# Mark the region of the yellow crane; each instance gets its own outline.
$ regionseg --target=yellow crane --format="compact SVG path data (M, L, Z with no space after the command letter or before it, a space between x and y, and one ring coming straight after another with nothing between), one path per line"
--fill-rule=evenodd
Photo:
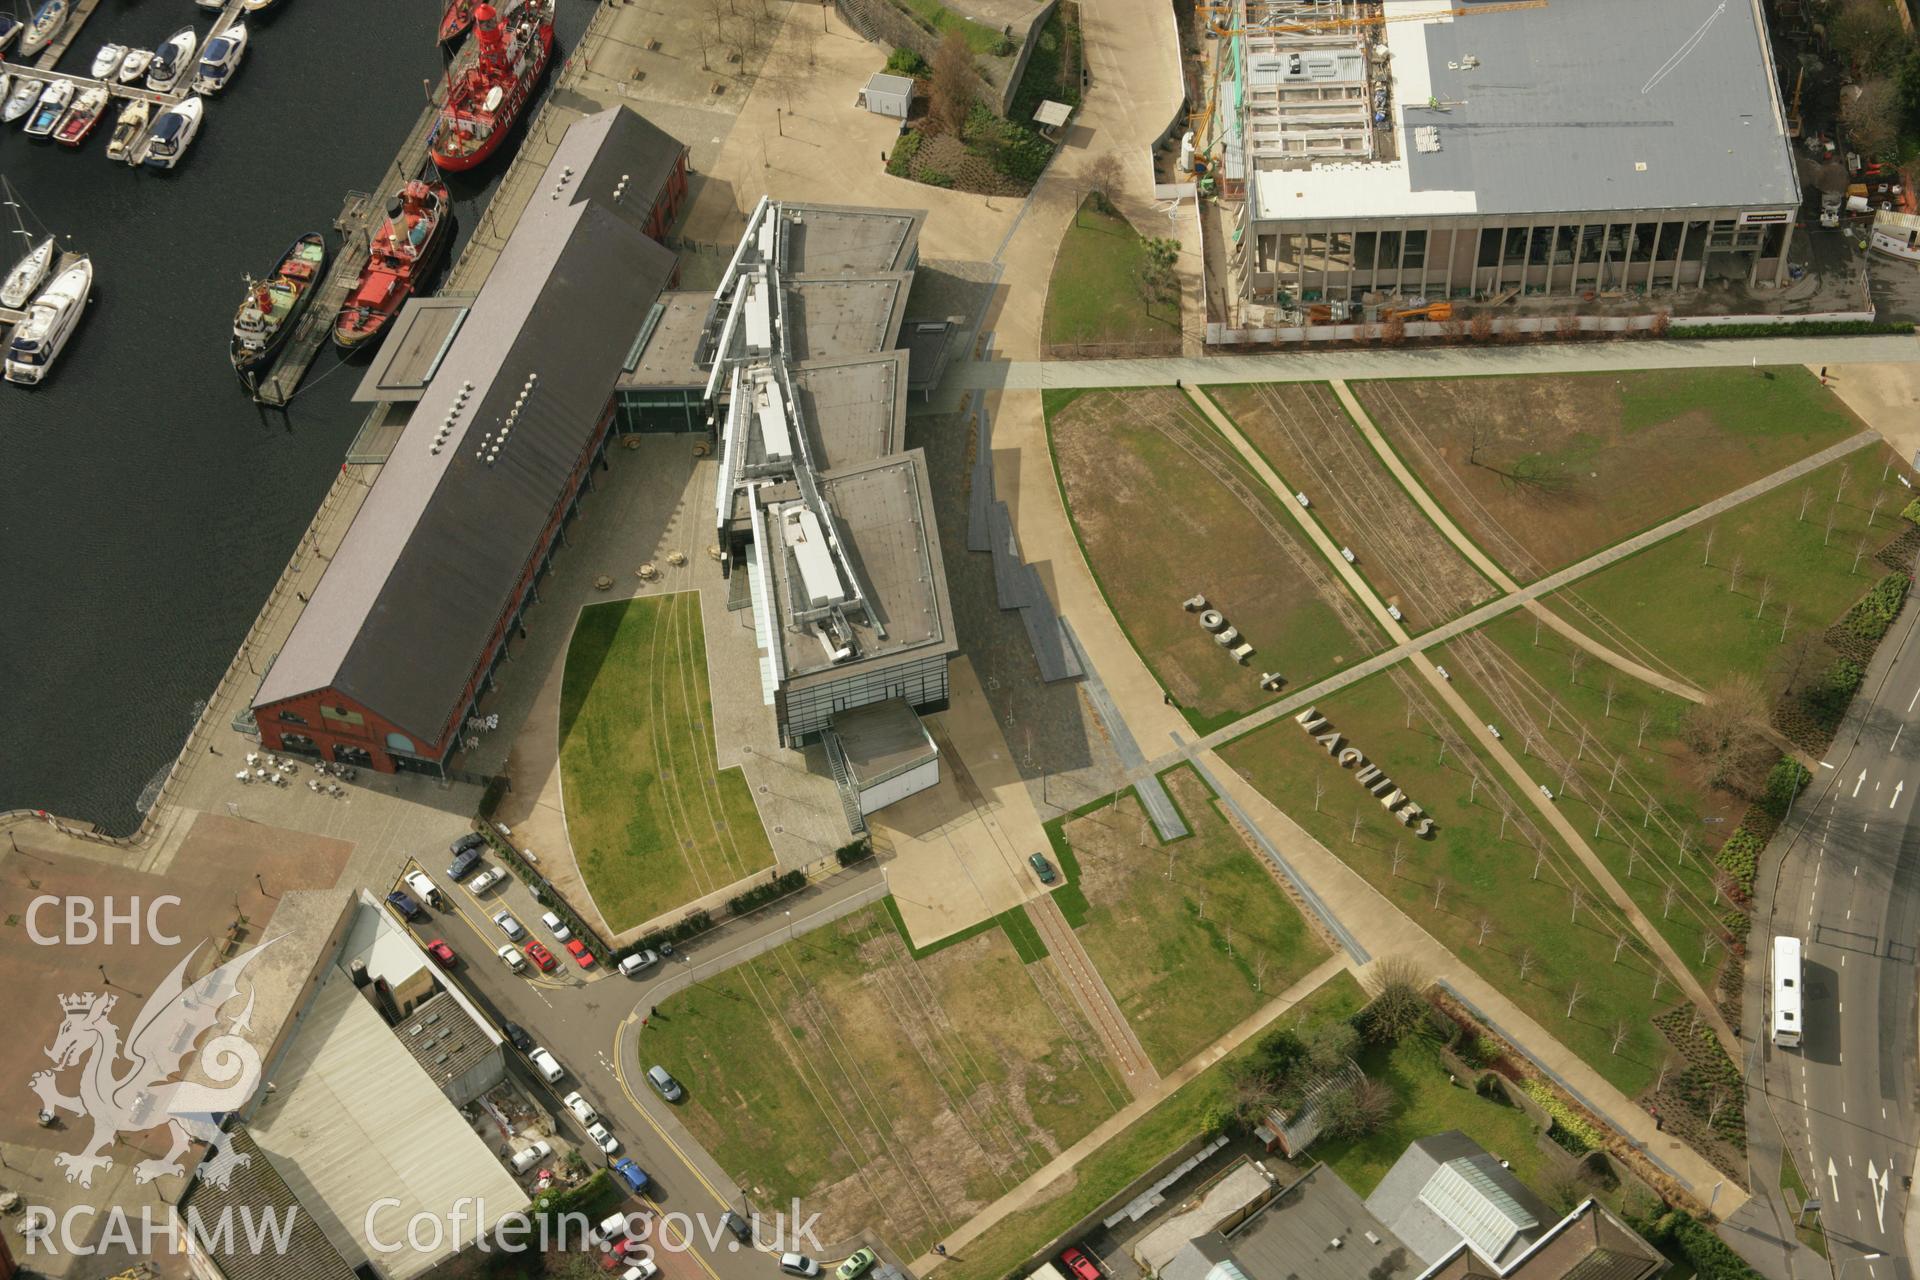
M1209 15L1220 14L1232 18L1239 6L1233 3L1196 5L1196 14L1216 35L1224 38L1239 34L1266 34L1277 33L1308 34L1376 26L1405 21L1429 21L1546 8L1550 0L1505 0L1501 3L1478 4L1415 12L1389 14L1384 11L1338 19L1311 20L1237 28L1218 24ZM1195 132L1195 155L1204 155L1211 145L1210 133L1218 91L1219 68L1223 59L1216 55L1213 61L1213 75L1203 104L1189 115L1189 128Z

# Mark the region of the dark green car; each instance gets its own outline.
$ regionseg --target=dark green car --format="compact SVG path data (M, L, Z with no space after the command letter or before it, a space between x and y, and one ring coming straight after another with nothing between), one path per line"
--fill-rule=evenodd
M1036 852L1029 856L1029 863L1038 877L1042 884L1052 884L1058 877L1056 870L1044 854Z

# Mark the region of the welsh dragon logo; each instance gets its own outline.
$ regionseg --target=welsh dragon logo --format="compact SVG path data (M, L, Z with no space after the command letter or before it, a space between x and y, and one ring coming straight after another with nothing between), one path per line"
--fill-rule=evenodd
M97 991L60 996L64 1018L54 1042L45 1052L55 1065L34 1075L29 1084L47 1115L65 1112L93 1122L92 1138L80 1151L55 1155L68 1180L90 1188L95 1171L114 1165L109 1150L119 1137L167 1126L172 1146L162 1158L142 1160L134 1168L138 1184L186 1172L181 1160L193 1140L214 1143L219 1139L218 1115L243 1108L258 1087L262 1071L258 1051L244 1037L254 1008L251 984L243 1008L199 1050L201 1068L213 1085L178 1078L200 1039L222 1021L222 1008L238 994L238 979L274 938L266 941L186 985L183 976L200 948L196 946L158 987L140 1011L124 1044L111 1016L119 997ZM199 1176L224 1189L235 1171L252 1159L224 1146L197 1169ZM59 1076L73 1067L80 1069L77 1097L60 1093Z

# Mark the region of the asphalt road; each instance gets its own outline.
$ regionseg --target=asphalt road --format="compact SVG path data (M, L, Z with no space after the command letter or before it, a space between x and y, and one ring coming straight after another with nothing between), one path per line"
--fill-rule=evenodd
M1916 1274L1902 1228L1911 1201L1906 1181L1915 1168L1916 942L1920 940L1920 836L1913 819L1920 800L1920 607L1911 604L1877 657L1821 768L1788 820L1793 842L1781 866L1771 931L1803 940L1804 1043L1796 1049L1765 1046L1769 1099L1812 1195L1819 1197L1832 1263L1849 1277L1906 1280ZM1750 962L1765 966L1771 954L1771 938L1756 936Z
M665 1280L776 1280L775 1233L791 1223L774 1216L792 1206L751 1205L674 1118L673 1109L647 1086L638 1046L644 1020L666 996L875 899L885 888L877 871L844 875L807 891L751 920L721 927L689 949L633 978L582 971L539 922L540 909L518 879L476 896L431 865L425 869L446 898L447 910L432 910L412 927L419 940L444 939L458 956L450 978L496 1021L514 1021L557 1058L568 1074L556 1085L546 1084L519 1052L508 1049L511 1066L526 1093L540 1103L590 1164L602 1162L598 1150L559 1099L568 1091L580 1090L622 1144L618 1156L632 1157L653 1179L646 1205L674 1223L655 1231L654 1254ZM495 953L508 939L490 917L503 907L553 952L560 965L554 974L513 973ZM720 1228L719 1218L727 1210L746 1213L758 1208L760 1249L743 1246ZM819 1259L826 1269L838 1261L841 1250Z

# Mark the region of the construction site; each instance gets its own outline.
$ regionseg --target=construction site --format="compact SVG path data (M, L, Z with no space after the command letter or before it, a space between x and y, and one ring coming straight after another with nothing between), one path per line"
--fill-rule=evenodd
M1181 180L1192 177L1207 210L1209 318L1226 330L1295 325L1455 320L1455 311L1578 305L1585 313L1683 307L1686 295L1726 285L1763 300L1790 285L1789 258L1801 192L1760 0L1705 7L1637 0L1598 5L1549 0L1224 0L1195 7L1196 81L1175 162Z

